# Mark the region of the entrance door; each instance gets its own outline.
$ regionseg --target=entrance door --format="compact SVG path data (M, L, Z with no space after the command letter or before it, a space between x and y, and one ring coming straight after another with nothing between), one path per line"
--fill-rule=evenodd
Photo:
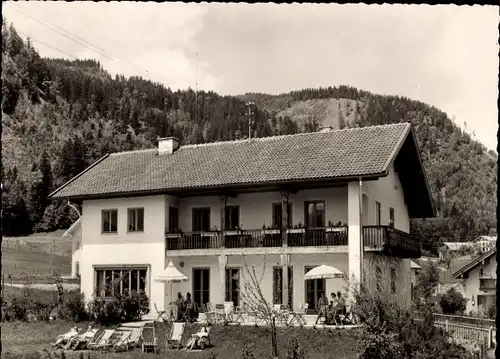
M202 308L202 304L210 303L210 272L209 268L193 268L193 301L197 304L198 308Z
M236 308L239 304L239 289L240 273L239 268L226 268L226 288L225 301L232 302Z
M318 310L318 304L317 306L318 301L321 296L321 294L325 293L326 283L325 279L315 279L311 280L305 280L305 300L309 305L309 310L316 311ZM305 274L312 269L316 267L312 266L306 266L304 273Z

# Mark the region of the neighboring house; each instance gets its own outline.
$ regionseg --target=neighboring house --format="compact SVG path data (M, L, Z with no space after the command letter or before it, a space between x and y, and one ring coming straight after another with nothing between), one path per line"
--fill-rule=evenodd
M191 292L197 304L231 301L237 306L243 306L240 292L248 278L247 266L255 266L257 273L264 269L261 287L269 302L288 303L296 310L305 302L315 311L320 294L344 289L347 285L342 279L314 280L304 281L304 273L321 263L334 266L355 280L375 280L383 282L409 306L411 298L409 284L411 276L410 259L421 256L421 242L409 235L409 219L436 216L414 133L410 123L390 125L182 146L176 138L161 138L156 149L116 153L105 156L51 194L52 199L67 199L82 205L82 242L80 266L82 291L88 300L93 294L107 296L99 288L120 275L124 278L120 289L144 289L151 302L151 307L166 308L170 298L170 285L154 281L171 261L190 278L187 282L174 284L174 292ZM380 265L380 259L387 259L388 265Z
M492 249L471 261L462 267L453 274L454 278L462 280L465 296L467 300L467 311L480 312L484 310L491 305L496 305L496 269L497 265L496 258L496 247Z
M80 274L80 267L82 252L81 248L82 240L81 217L76 221L75 221L69 229L63 234L62 239L70 239L72 242L72 254L71 277L76 279Z
M486 252L490 250L495 247L496 247L497 236L480 236L473 240L473 245L478 247L480 248L482 252Z

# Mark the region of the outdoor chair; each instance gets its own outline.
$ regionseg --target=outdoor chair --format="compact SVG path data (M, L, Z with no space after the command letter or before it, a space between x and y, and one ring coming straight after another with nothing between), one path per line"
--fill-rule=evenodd
M157 316L155 320L157 322L161 317L162 321L168 322L173 320L172 312L171 312L170 307L169 305L168 313L169 311L168 315L166 310L159 310L156 304L157 303L154 303L154 307L157 314Z
M130 338L131 332L127 330L128 331L119 331L120 334L117 339L113 344L111 348L111 350L116 352L121 351L126 351L128 348L128 339Z
M128 337L127 345L128 349L133 349L137 347L138 346L141 339L142 333L142 327L138 328L134 328L130 331L131 333L129 339Z
M224 308L225 322L228 323L228 322L233 323L233 317L234 307L234 303L232 302L224 302Z
M305 315L306 315L308 308L308 303L304 303L306 304L302 305L299 311L293 311L290 313L291 317L290 322L289 320L289 325L293 325L295 321L299 326L307 325L306 324Z
M215 307L215 312L216 322L219 323L226 323L225 310L224 304L216 304Z
M110 347L113 342L113 335L115 335L116 330L114 329L106 329L102 335L95 344L89 344L88 347L89 349L98 350L104 350Z
M339 308L339 313L335 316L336 318L336 324L337 322L337 317L340 324L341 325L352 325L353 323L352 317L353 317L351 312L350 310L346 310L345 306L344 308Z
M216 319L215 312L211 307L211 303L206 303L208 304L203 305L203 307L205 314L205 320L206 324L214 324L216 323Z
M54 350L55 349L62 349L72 338L84 333L86 330L82 328L82 329L76 328L78 327L72 327L67 333L60 335L57 337L55 342L51 344Z
M212 327L204 326L202 327L201 327L199 332L196 333L191 335L191 337L187 343L185 349L193 350L196 346L203 350L206 346L211 346L210 334Z
M89 340L86 344L86 349L91 349L95 347L99 342L105 333L107 331L104 329L100 329L94 336L94 337Z
M238 306L236 308L235 306L233 313L235 316L234 322L237 323L241 324L245 322L245 320L243 317L244 311L240 308L242 307Z
M78 335L71 338L64 347L65 350L73 350L84 349L83 347L94 338L99 330L100 329L92 329L89 327L86 332L83 333Z
M182 345L182 339L184 332L185 327L185 323L174 322L172 324L170 332L169 337L166 338L166 348L168 349L169 347L174 348L180 349Z
M146 325L144 327L142 333L142 353L147 352L151 349L156 355L157 349L157 340L154 323L150 323L152 324Z

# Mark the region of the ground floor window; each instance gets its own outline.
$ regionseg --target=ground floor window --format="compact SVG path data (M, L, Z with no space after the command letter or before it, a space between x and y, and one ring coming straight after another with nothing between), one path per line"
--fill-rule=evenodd
M315 279L311 280L306 280L305 285L306 303L308 303L310 310L315 310L319 309L318 306L318 301L322 294L327 294L325 293L326 285L326 281L323 279ZM316 266L305 266L305 274Z
M240 272L239 268L226 268L225 285L225 301L229 302L233 302L235 307L239 306L239 294L240 286L239 288L240 278Z
M142 291L146 292L147 284L147 275L148 271L147 268L141 267L143 268L129 268L125 269L115 268L95 268L95 294L100 297L109 297L115 294L121 294L132 291Z
M202 308L202 305L210 302L210 268L193 268L193 301L197 304L198 308Z
M273 304L283 304L283 266L273 267ZM293 267L289 266L288 269L288 303L289 308L293 308Z

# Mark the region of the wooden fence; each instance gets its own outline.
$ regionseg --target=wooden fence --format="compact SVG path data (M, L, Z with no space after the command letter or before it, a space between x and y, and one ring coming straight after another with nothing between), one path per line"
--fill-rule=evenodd
M443 315L435 313L434 316L434 325L442 328L448 332L454 340L464 340L473 341L480 345L484 345L489 349L496 347L496 325L495 320L489 319L464 316ZM423 320L423 313L415 313L418 320Z

